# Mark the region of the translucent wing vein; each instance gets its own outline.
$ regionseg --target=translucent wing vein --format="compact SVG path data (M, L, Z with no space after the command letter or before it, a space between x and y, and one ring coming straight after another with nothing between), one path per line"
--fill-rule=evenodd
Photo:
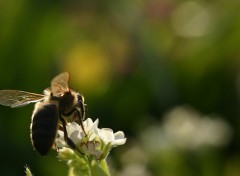
M23 91L15 90L0 90L0 104L5 106L9 106L13 108L18 107L24 106L30 103L32 103L40 101L44 98L44 95L40 94L37 94Z

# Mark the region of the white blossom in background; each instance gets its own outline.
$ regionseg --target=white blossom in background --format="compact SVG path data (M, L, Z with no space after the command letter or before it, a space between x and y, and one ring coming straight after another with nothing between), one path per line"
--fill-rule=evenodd
M176 147L188 150L196 150L204 146L211 146L220 147L225 145L229 143L232 134L231 127L222 118L216 117L205 116L192 109L188 107L177 107L172 110L164 115L162 124L150 128L143 132L142 137L143 141L148 144L149 151L150 150L168 149L172 147Z

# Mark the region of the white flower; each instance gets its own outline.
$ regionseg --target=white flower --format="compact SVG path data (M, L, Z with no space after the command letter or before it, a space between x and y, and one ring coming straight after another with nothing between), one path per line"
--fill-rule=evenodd
M198 150L204 147L210 146L215 147L220 147L228 144L231 139L232 135L232 130L230 125L225 121L221 118L214 116L204 116L197 111L187 106L181 106L175 108L164 115L163 122L160 126L157 124L143 131L142 135L142 139L146 145L146 149L152 152L162 150L162 151L169 150L174 148L186 150Z
M68 134L68 136L73 142L79 150L83 152L83 154L95 156L96 159L100 159L106 157L112 147L116 147L116 146L125 144L126 143L126 139L124 134L121 130L113 134L113 130L109 128L105 128L99 129L98 126L99 121L98 119L93 122L92 119L88 118L83 122L84 130L86 133L86 137L80 125L75 122L69 123L68 123L66 127ZM58 149L60 149L64 147L69 147L64 140L64 135L63 131L59 130L58 131L58 135L55 143L57 148Z
M96 159L100 159L102 156L104 152L101 150L99 150L100 144L99 142L95 141L96 142L91 141L90 142L84 143L82 144L82 148L86 154L95 156Z
M100 138L104 141L105 144L111 143L111 146L115 146L122 145L126 143L126 139L124 133L121 131L119 131L115 133L113 133L112 129L108 128L101 128L103 129L99 129L99 134Z

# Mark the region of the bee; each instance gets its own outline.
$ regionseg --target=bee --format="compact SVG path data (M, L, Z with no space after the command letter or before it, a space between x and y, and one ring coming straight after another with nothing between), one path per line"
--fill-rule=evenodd
M71 148L76 149L75 145L71 139L68 136L66 128L67 122L71 120L78 121L83 131L86 135L83 125L83 121L85 118L85 110L84 97L79 93L73 90L68 87L69 78L69 74L65 72L58 75L52 79L50 87L44 90L44 94L38 94L24 91L16 90L0 90L0 104L5 106L9 106L13 108L21 107L29 104L30 103L36 103L32 115L31 123L30 128L30 136L33 147L37 152L43 156L47 154L54 144L58 129L62 128L64 133L64 140Z

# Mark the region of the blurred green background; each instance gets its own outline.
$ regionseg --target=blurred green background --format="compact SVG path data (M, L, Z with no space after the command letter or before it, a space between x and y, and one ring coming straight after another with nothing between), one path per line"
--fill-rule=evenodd
M240 136L239 113L240 87L240 15L239 11L240 1L234 0L227 1L223 0L214 1L138 0L105 1L91 0L75 0L71 1L61 0L46 1L42 0L29 1L0 0L0 89L16 89L39 93L50 84L51 79L61 72L68 71L71 77L70 86L83 94L88 105L88 116L94 119L100 118L100 127L109 127L116 131L120 130L124 131L128 140L125 145L114 149L109 157L112 175L122 176L126 175L137 176L240 176ZM29 136L29 128L33 104L22 108L14 109L0 106L0 152L1 164L0 169L1 175L24 175L24 166L28 165L32 171L34 175L67 175L67 168L65 162L59 162L54 151L45 157L41 157L32 148Z

